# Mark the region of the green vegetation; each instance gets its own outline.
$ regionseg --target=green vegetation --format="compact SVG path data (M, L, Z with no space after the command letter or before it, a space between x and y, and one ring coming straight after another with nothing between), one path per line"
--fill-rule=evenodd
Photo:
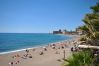
M93 62L93 59L90 53L88 52L90 51L86 51L82 52L78 52L71 55L73 56L65 60L65 61L69 63L66 65L64 62L64 66L88 66L92 66Z
M85 32L85 36L88 42L90 42L90 44L95 45L99 45L99 39L98 41L99 37L99 4L95 4L97 5L91 7L92 11L92 13L86 14L83 20L83 23L84 21L85 25L79 27L79 29L80 29Z
M85 24L84 25L79 27L79 29L85 32L85 35L79 40L84 41L86 41L86 43L93 45L99 46L99 4L95 4L97 5L91 7L92 11L92 13L90 13L86 14L83 20L83 21ZM93 55L93 52L95 51L85 50L87 51L81 50L83 51L77 52L72 54L72 57L71 57L67 59L65 59L65 61L63 65L64 66L99 66L99 55L95 55L97 56Z
M79 40L82 41L86 41L86 39L87 38L83 37Z

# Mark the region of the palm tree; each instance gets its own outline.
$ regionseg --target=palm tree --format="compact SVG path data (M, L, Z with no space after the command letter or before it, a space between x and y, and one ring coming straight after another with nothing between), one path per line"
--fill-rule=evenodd
M99 4L98 2L96 6L92 6L91 9L92 9L94 13L99 13Z
M85 25L79 27L79 29L82 29L80 30L85 31L86 35L85 33L86 41L89 41L90 42L94 45L99 45L99 4L96 4L96 6L92 6L91 9L94 11L92 13L86 14L84 20L83 18L83 23L84 21ZM68 62L68 65L67 63L64 65L62 66L99 66L99 61L98 63L96 59L98 58L96 57L92 57L91 54L90 50L86 51L83 51L75 53L72 54L72 57L71 57L67 59L65 59L65 62Z
M81 30L86 32L86 38L87 38L87 41L91 41L92 44L94 44L94 45L99 45L99 42L98 41L99 41L99 4L97 4L96 6L91 7L92 10L93 10L93 13L86 14L85 18L83 19L83 22L85 23L85 25L80 27ZM98 44L97 44L98 43Z

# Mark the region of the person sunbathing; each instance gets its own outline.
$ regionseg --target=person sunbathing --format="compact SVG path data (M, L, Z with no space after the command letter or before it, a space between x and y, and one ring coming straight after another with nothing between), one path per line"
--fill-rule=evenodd
M8 64L12 66L12 65L15 63L11 62Z
M27 52L25 53L29 53L29 50L28 49L24 50Z
M43 55L44 54L43 51L39 51L41 52L38 54Z
M47 51L47 48L45 47L43 47L44 51Z

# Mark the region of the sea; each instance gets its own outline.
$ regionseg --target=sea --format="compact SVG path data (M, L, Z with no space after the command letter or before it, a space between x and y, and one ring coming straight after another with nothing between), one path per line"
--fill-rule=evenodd
M0 33L0 54L3 54L12 52L17 51L28 48L36 47L48 45L50 43L58 42L66 40L68 40L72 39L72 36L68 35L53 34L45 33Z

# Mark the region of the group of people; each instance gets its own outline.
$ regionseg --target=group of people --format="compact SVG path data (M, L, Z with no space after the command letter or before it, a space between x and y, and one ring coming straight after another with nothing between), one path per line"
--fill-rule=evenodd
M65 42L61 42L57 43L49 44L48 46L44 47L43 46L41 51L39 51L39 55L43 55L44 53L44 52L48 51L48 47L51 48L57 52L54 53L59 54L61 53L57 50L60 49L65 49L67 47L67 43ZM11 66L17 64L18 64L22 61L19 60L22 59L32 58L32 54L31 54L30 49L26 49L25 52L25 54L21 55L17 54L11 57L15 60L11 62L8 64ZM32 50L31 48L32 51L36 51L36 49L34 47Z
M19 61L20 55L18 54L15 55L11 57L15 60L10 62L9 63L10 66L17 64L19 64L21 62Z
M48 45L53 49L63 49L67 47L67 44L63 42L59 42L61 43L58 43L54 44L56 43L50 44Z
M9 66L10 64L11 66L15 64L19 64L21 62L19 61L15 61L13 62L9 62Z
M17 54L12 56L13 60L14 61L9 62L9 65L12 66L16 64L19 64L20 62L21 57L23 59L32 58L32 55L30 54L28 48L27 50L26 48L25 53L26 54L22 55Z

